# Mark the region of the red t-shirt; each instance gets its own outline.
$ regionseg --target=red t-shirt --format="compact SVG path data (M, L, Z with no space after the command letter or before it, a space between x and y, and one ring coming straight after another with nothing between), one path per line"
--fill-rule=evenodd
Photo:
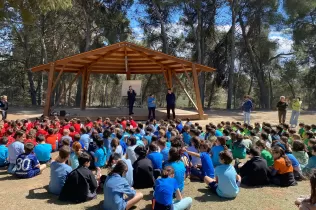
M74 131L75 132L70 132L69 136L73 139L71 140L74 140L74 136L77 134L80 134L78 132Z
M35 147L37 144L37 143L35 139L26 139L24 142L24 144L28 143L32 143Z
M53 135L48 135L46 138L46 143L51 144L52 145L52 149L55 150L56 148L56 143L57 137L54 133Z
M133 128L137 128L138 125L137 124L134 120L130 120L130 122L133 127Z
M89 127L92 128L93 124L93 122L88 122L90 123L85 124L85 127Z
M79 133L80 133L80 131L81 125L76 123L77 124L74 124L75 131Z
M47 131L43 129L39 129L36 134L36 136L43 135L45 136L48 135Z
M6 147L7 145L7 147L15 141L15 139L11 136L6 137L8 138L8 141Z

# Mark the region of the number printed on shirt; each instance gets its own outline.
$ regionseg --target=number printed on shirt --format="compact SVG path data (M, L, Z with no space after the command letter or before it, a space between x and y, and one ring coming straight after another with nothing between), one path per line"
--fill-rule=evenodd
M31 161L30 159L26 158L27 159L18 158L17 161L17 165L16 169L19 170L27 171L29 168Z

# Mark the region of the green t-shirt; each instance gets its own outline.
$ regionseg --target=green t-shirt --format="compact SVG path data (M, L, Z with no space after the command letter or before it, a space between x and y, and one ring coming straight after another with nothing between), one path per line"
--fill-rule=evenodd
M308 139L304 139L304 143L308 148L308 145L309 139L307 138Z
M227 135L226 144L229 149L232 149L232 139L228 136Z
M246 146L241 142L234 142L232 148L232 152L234 160L235 158L244 159L246 158Z
M269 166L273 166L274 162L274 160L272 154L268 151L264 149L264 150L261 151L261 157L265 159L267 161L267 165Z
M305 129L304 128L300 128L298 133L300 133L298 134L302 137L305 132Z

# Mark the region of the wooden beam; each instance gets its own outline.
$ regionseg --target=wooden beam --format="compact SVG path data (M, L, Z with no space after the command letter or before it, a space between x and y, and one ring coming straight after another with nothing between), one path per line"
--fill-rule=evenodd
M79 77L82 73L82 71L78 71L76 75L73 79L69 84L65 91L62 92L58 98L55 104L51 109L54 110L57 105L58 107L59 101L60 103L61 98L63 98L72 86L73 84Z
M125 53L125 63L126 77L127 80L131 80L131 75L128 62L127 47L126 46L124 47Z
M50 114L51 97L53 84L53 80L55 67L55 63L51 63L50 65L48 77L48 84L46 93L46 97L44 111L44 116L49 116Z
M169 88L171 88L172 90L173 86L172 75L172 72L169 68L167 72L168 72Z
M198 111L199 116L200 120L203 120L203 115L204 113L201 100L200 94L200 90L198 82L198 77L195 64L192 64L192 71L194 86L196 96L196 100Z
M86 89L85 91L86 86L87 74L87 68L84 68L83 70L82 77L81 92L81 98L80 109L83 110L85 109L86 98L85 97Z
M173 72L173 75L176 80L182 88L187 96L194 106L197 111L198 111L198 108L196 104L190 95L187 91L186 88L182 83L176 74Z
M65 66L64 64L62 68L62 69L59 73L55 81L56 82L53 82L52 92L54 90L57 85L64 70Z
M157 62L156 60L145 53L136 49L133 48L132 50L136 51L136 52L149 60L154 63L158 65L162 68L166 68L165 67L162 63Z

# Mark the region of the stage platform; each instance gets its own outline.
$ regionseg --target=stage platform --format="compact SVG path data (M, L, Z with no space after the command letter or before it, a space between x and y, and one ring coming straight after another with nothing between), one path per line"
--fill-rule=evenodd
M103 119L107 117L109 117L112 121L116 118L129 117L128 108L123 107L125 108L88 108L84 111L79 108L56 108L55 111L59 113L60 110L65 110L68 114L67 118L78 118L82 120L87 117L91 117L91 120L96 120L97 117L102 117ZM176 115L176 118L180 118L182 120L189 118L192 120L199 120L199 116L197 112L193 111L184 110L180 109L176 109L175 111ZM148 114L148 109L144 108L134 108L134 115L132 115L134 120L144 121L147 120ZM164 108L160 108L156 109L156 119L158 120L163 119L167 119L167 110ZM208 115L204 114L204 119L208 119ZM171 118L172 116L172 111L171 113Z

